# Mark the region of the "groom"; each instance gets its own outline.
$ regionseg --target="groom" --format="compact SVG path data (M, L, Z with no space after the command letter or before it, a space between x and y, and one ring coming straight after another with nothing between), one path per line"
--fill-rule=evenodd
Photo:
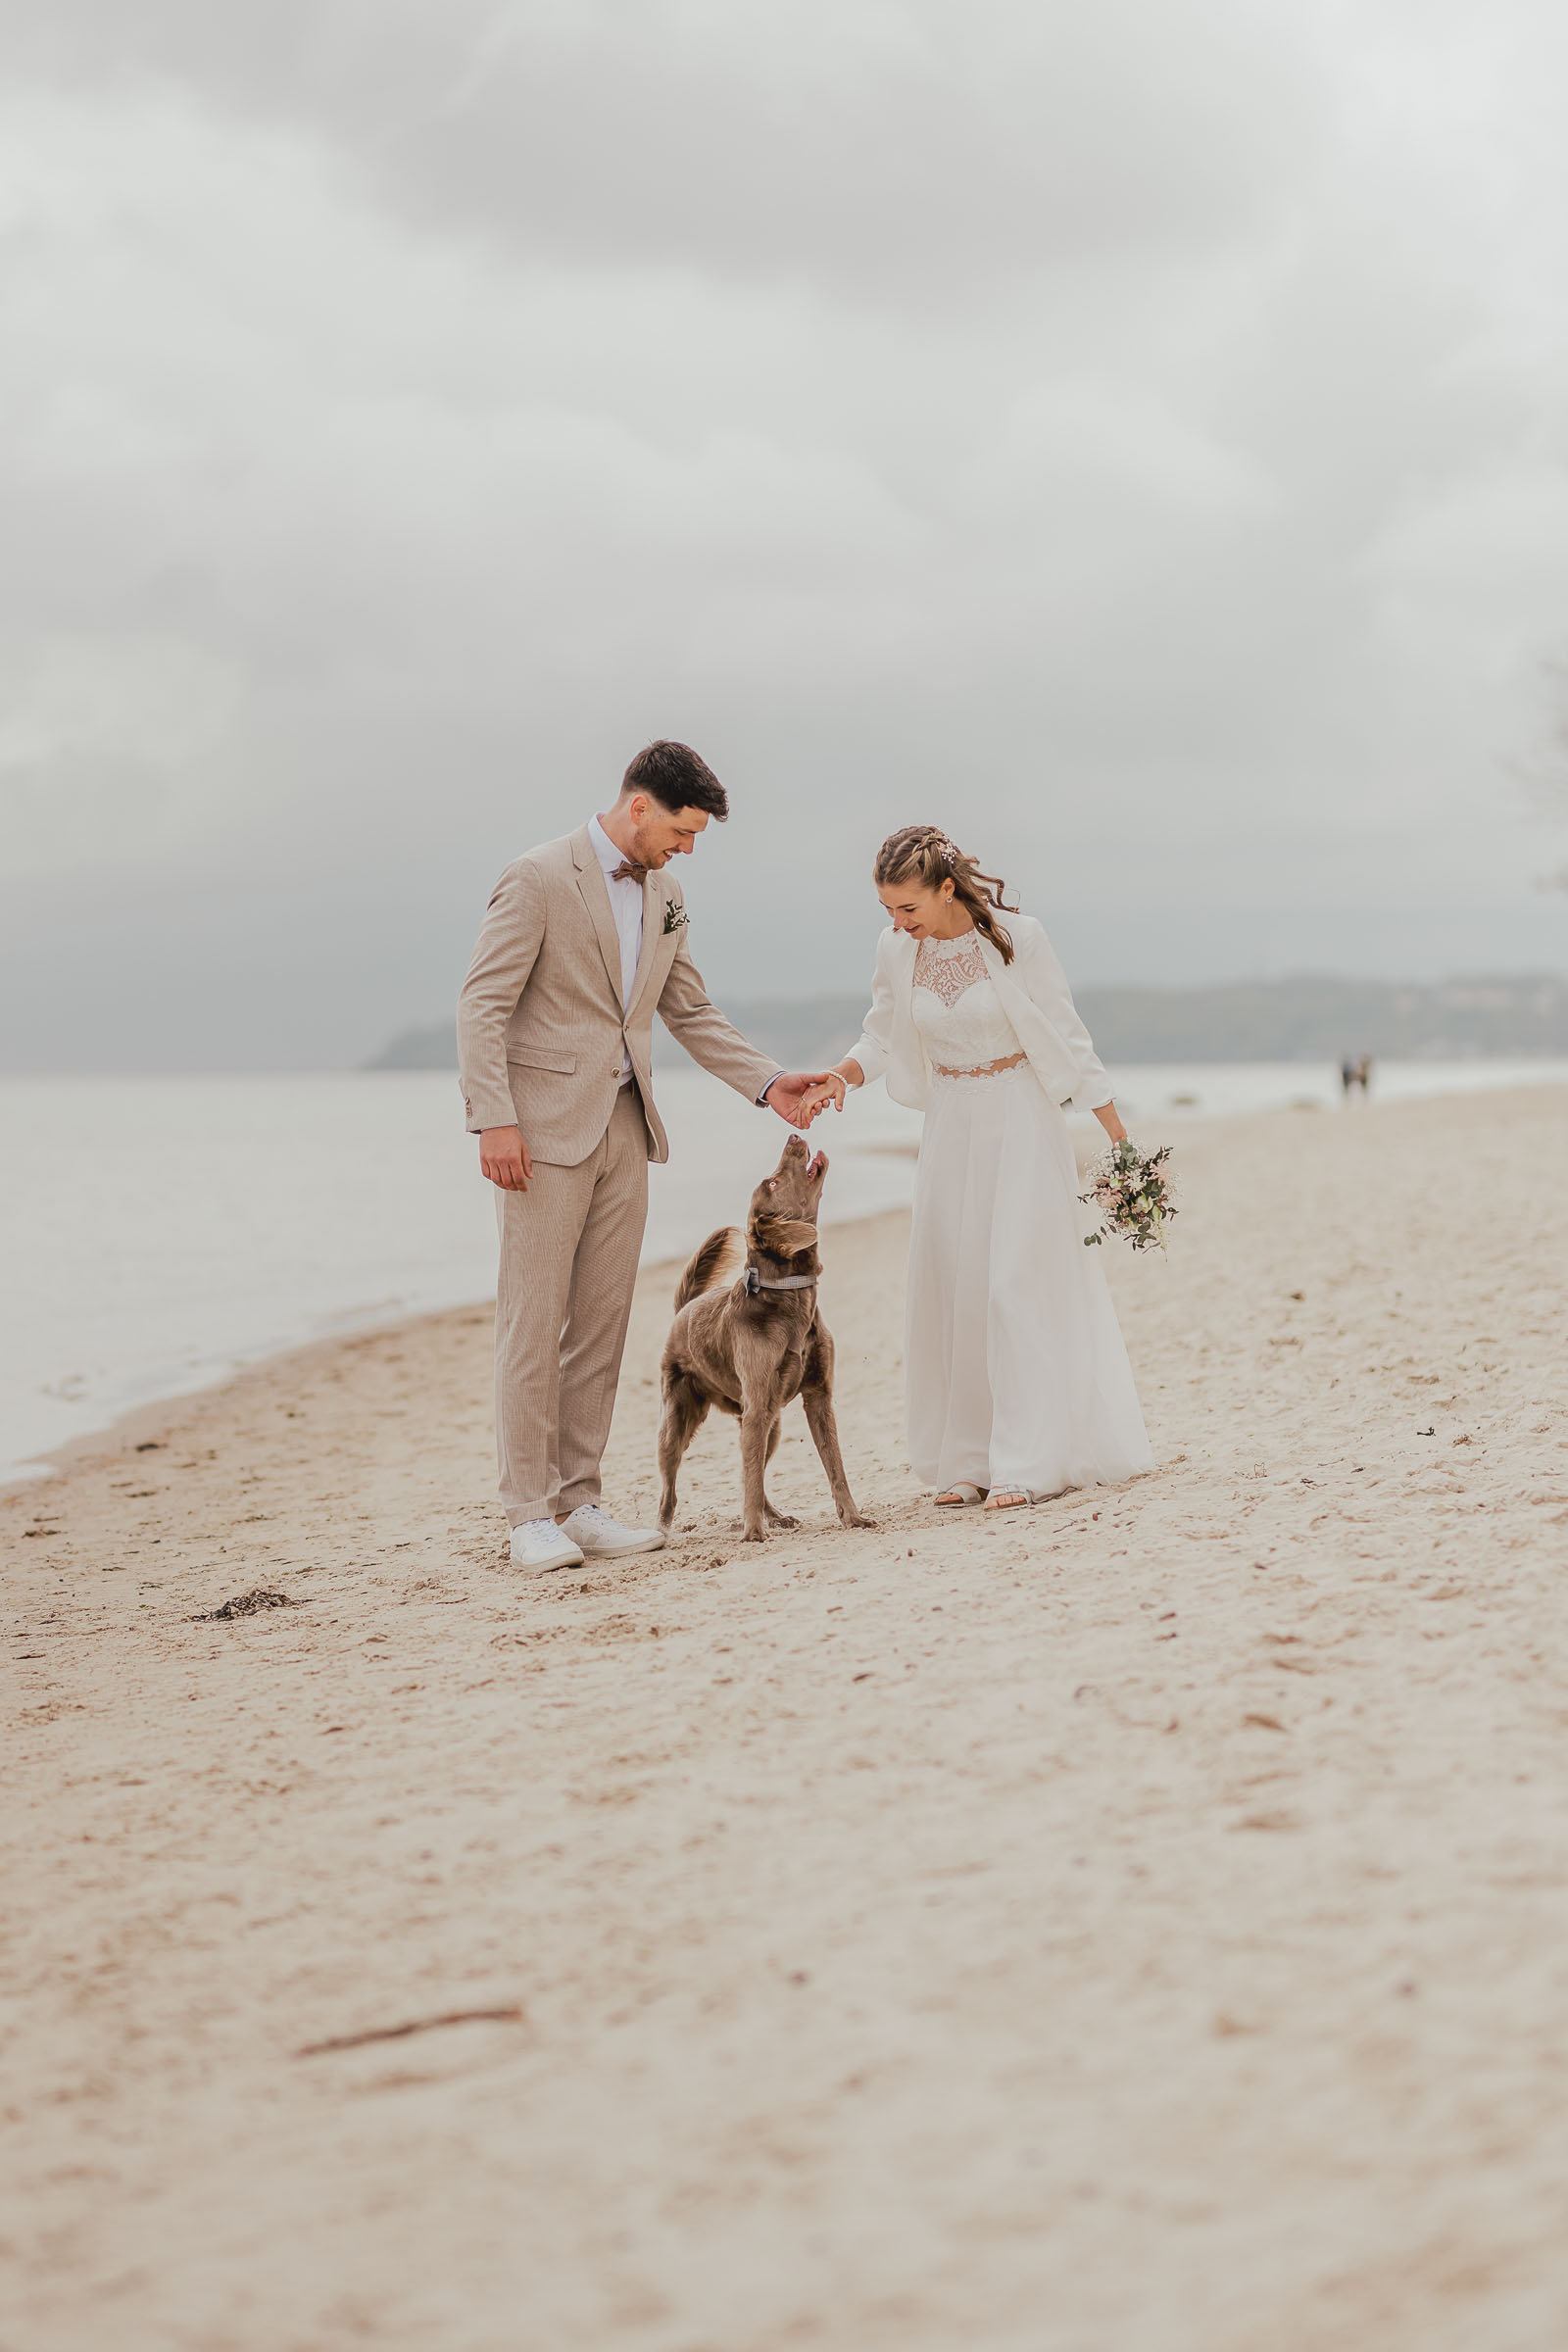
M496 1413L501 1485L514 1563L535 1573L662 1545L660 1531L624 1528L599 1502L601 1459L609 1434L646 1216L648 1161L668 1158L667 1139L654 1102L650 1061L655 1009L692 1057L742 1094L799 1125L802 1098L821 1074L782 1073L711 1005L690 955L681 890L662 870L729 808L724 787L688 746L658 740L632 760L613 807L575 832L515 858L496 883L458 1006L460 1076L469 1131L480 1135L480 1170L497 1188L500 1258L496 1327Z

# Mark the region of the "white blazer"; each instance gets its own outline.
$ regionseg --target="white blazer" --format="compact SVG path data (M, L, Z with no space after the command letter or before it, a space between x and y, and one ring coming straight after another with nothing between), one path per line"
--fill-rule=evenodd
M1026 914L1004 916L1015 949L1012 963L1004 963L998 950L981 933L978 944L1001 1004L1036 1075L1053 1102L1090 1112L1112 1102L1113 1092L1073 1003L1064 973L1041 924ZM888 1095L907 1107L926 1108L931 1071L912 1009L917 942L890 926L879 938L871 1006L853 1054L867 1082L885 1076Z

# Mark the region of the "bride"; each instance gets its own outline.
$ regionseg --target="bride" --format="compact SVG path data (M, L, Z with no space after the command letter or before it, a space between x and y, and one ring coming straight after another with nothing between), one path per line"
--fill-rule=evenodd
M1119 1483L1152 1467L1152 1454L1099 1252L1084 1246L1078 1173L1062 1106L1092 1110L1114 1143L1125 1135L1107 1081L1041 924L1024 914L1003 927L1004 888L936 829L915 825L892 834L879 851L872 875L892 927L882 933L864 1034L802 1109L844 1105L847 1091L885 1075L890 1096L926 1113L915 1183L906 1321L906 1430L911 1466L920 1482L940 1487L938 1503L1015 1507L1069 1489Z

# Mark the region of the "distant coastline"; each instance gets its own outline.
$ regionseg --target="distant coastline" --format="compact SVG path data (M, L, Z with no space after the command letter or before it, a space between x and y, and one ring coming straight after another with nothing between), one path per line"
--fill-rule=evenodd
M1186 989L1111 987L1079 991L1077 1003L1102 1058L1111 1063L1336 1061L1346 1054L1408 1060L1568 1054L1568 976L1541 974L1461 977L1430 985L1311 976ZM811 1066L844 1054L858 1033L866 1003L863 994L835 994L805 998L730 1000L724 1007L760 1049L787 1063ZM455 1024L450 1020L401 1031L365 1066L373 1070L457 1068ZM656 1062L677 1056L679 1050L656 1026Z

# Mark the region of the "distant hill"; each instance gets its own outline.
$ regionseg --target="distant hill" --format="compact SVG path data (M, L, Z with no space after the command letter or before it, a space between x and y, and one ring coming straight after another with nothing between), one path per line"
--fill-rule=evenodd
M370 1071L458 1069L455 1020L449 1020L427 1026L405 1029L392 1038L375 1056L362 1066Z
M1080 991L1076 1001L1102 1058L1111 1063L1320 1061L1366 1054L1385 1059L1439 1059L1493 1055L1568 1055L1568 976L1536 974L1455 979L1430 986L1305 976L1271 982L1241 982L1203 989L1104 988ZM816 1066L843 1055L858 1034L867 999L859 993L808 998L728 1001L723 1008L759 1047L789 1066ZM449 1022L402 1031L367 1067L379 1070L456 1068L455 1025ZM656 1065L684 1059L679 1047L656 1024Z
M1384 1059L1442 1059L1491 1055L1568 1054L1568 976L1539 974L1458 978L1428 986L1305 976L1265 983L1234 983L1207 989L1110 988L1082 991L1077 1002L1102 1058L1110 1062L1321 1060L1367 1053Z

